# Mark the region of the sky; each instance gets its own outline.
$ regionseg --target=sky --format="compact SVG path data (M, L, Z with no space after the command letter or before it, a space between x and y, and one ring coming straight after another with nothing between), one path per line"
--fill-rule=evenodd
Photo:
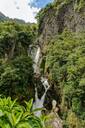
M37 12L39 12L40 9L50 2L52 1L50 0L0 0L0 12L1 12L5 15L11 18L16 18L21 19L27 22L32 22L30 23L35 22L36 22L36 21L35 17Z
M30 0L32 5L34 5L36 7L41 8L45 6L47 4L53 0Z

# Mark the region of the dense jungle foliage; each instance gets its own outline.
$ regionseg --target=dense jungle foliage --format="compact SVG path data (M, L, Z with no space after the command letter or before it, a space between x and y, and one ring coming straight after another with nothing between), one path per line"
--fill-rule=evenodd
M41 34L38 28L40 26L47 11L53 8L53 9L57 10L60 9L63 4L67 4L71 2L73 2L73 0L55 0L53 3L48 5L40 11L37 15L38 25L36 24L24 24L26 23L21 24L14 21L6 21L0 22L0 98L0 128L42 128L46 126L43 126L44 123L42 118L39 118L34 115L34 111L32 110L33 100L30 100L30 99L34 98L35 89L34 86L34 75L33 62L32 58L29 54L28 50L30 45L34 45L34 43L36 39ZM66 128L85 128L85 31L80 32L78 33L65 29L62 33L57 35L43 46L43 60L40 67L41 69L41 73L48 75L48 77L50 84L56 86L58 94L59 94L58 101L58 105L60 110L59 113L60 118L63 120L63 127ZM74 6L74 10L79 12L81 9L85 7L85 3L84 0L76 0L76 2ZM43 118L45 119L45 115ZM28 102L29 99L30 101Z
M15 97L22 96L20 95L28 97L29 100L31 96L30 91L26 91L28 87L32 84L33 74L33 66L32 68L33 63L31 58L28 54L28 49L30 44L32 44L35 39L37 35L37 27L35 24L29 25L31 24L18 24L14 22L10 22L6 21L8 22L1 22L0 25L0 94L4 96L8 96Z
M33 82L33 61L28 51L30 43L32 45L37 36L37 25L33 24L23 24L17 23L13 21L5 21L0 23L0 98L0 128L42 128L42 122L38 117L34 116L34 114L32 110L33 100L31 100L29 99L33 98L34 85ZM24 102L24 100L29 100L31 101L27 102ZM11 98L16 100L11 100ZM17 97L17 101L16 99Z
M46 59L45 68L48 69L49 69L49 78L58 88L58 90L60 94L59 101L60 99L61 114L63 119L67 120L71 128L75 127L78 128L82 128L85 126L85 33L84 32L77 35L76 33L68 32L69 31L64 31L62 34L56 37L46 46L47 52L45 57ZM79 125L79 121L77 120L80 120L80 124ZM78 121L78 123L76 122L75 121L75 120ZM73 120L73 122L70 121ZM73 118L75 119L72 119ZM76 126L77 125L79 126Z

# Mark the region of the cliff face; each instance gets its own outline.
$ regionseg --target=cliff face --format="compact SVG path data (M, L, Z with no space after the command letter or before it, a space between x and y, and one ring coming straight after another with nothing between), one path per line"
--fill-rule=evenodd
M72 103L76 98L76 102L79 98L80 97L84 97L85 96L81 94L77 94L77 91L81 90L81 92L83 91L80 86L81 77L83 73L82 73L79 65L84 63L85 66L85 62L80 62L80 60L84 61L84 60L83 56L85 52L83 50L85 42L84 33L85 35L85 6L80 6L77 2L76 4L76 0L66 0L71 2L66 2L56 3L47 7L44 9L42 9L39 15L39 39L38 43L39 43L41 48L42 60L40 66L41 74L43 71L43 74L47 76L49 81L52 86L57 87L53 90L56 90L57 96L56 94L53 98L58 97L57 102L60 107L60 111L69 115L68 111L75 109L73 108L74 103ZM83 106L85 106L85 104L82 98L78 101L78 104L79 102L81 107L76 110L75 111L75 113L70 113L75 115L76 112L76 118L77 116L78 118L77 111L83 110ZM51 91L49 91L46 96L47 100L45 100L45 106L48 107L47 104L52 104L48 102L52 99L52 95ZM66 116L65 120L72 117ZM72 127L78 128L77 126L70 127L74 128ZM84 70L82 64L82 71ZM78 71L80 75L79 77L78 75ZM77 125L75 123L71 125ZM82 128L84 127L82 126L78 126ZM51 89L53 93L55 92ZM69 122L70 124L70 118L69 120L68 124ZM73 93L72 91L73 88Z
M41 43L46 42L52 38L52 37L57 35L63 32L64 29L71 30L69 31L75 32L79 32L85 30L85 7L81 7L81 9L79 10L77 9L76 4L77 3L75 3L71 1L72 2L66 3L62 3L59 5L55 4L55 6L51 7L48 8L45 13L43 17L42 16L42 21L40 25L39 26L39 32L41 36L40 37L41 42L40 40Z

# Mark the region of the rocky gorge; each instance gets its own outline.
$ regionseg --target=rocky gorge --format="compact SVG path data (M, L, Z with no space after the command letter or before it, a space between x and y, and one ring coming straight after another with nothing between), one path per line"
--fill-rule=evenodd
M85 128L85 0L56 0L49 4L44 8L40 10L36 17L38 21L37 25L35 24L27 24L23 23L21 24L11 21L4 21L0 23L0 93L2 97L6 97L11 96L12 100L13 99L17 98L20 104L24 104L24 100L29 101L27 100L33 99L33 104L32 109L38 109L42 108L40 111L34 112L35 116L39 117L43 115L46 116L50 116L49 120L45 120L45 124L47 128Z

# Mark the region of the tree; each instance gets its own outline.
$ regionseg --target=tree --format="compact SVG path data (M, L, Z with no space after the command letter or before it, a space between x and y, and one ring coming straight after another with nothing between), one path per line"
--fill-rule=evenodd
M12 60L11 64L10 62L4 64L3 71L1 72L0 81L0 92L2 95L9 96L13 96L11 97L18 95L20 92L20 94L28 97L29 95L29 89L28 89L31 84L32 86L33 81L32 83L33 79L33 74L32 59L29 57L23 56L19 56L21 57L18 57L13 60Z
M61 35L59 35L51 40L48 45L47 48L45 58L46 56L45 68L45 72L48 67L49 69L49 78L50 76L52 77L48 79L51 79L58 88L61 96L60 97L60 101L63 108L61 108L61 111L63 111L63 115L66 110L64 107L67 108L67 112L69 109L73 111L78 118L83 119L81 118L85 119L85 113L84 115L85 107L85 102L84 104L85 98L85 78L84 80L85 74L85 37L85 32L78 34L78 36L74 33L68 31L64 31Z

